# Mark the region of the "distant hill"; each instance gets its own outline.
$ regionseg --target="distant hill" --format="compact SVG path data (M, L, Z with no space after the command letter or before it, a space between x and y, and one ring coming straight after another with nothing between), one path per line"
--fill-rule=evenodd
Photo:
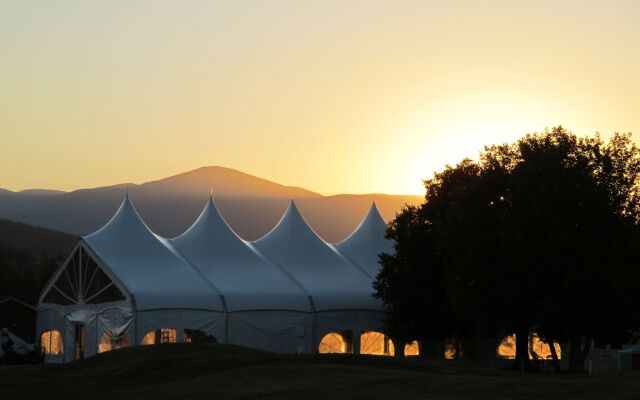
M351 233L365 214L373 199L373 195L348 195L324 196L306 189L283 185L231 169L217 166L210 166L138 185L124 184L65 192L38 190L15 192L0 190L0 217L79 235L86 235L96 230L109 220L117 208L127 189L139 212L151 229L162 236L173 237L183 232L194 222L205 203L211 188L222 214L239 235L248 240L253 240L267 233L277 222L286 208L290 199L295 198L306 219L322 237L331 242L339 241ZM384 218L390 220L405 203L418 205L422 200L422 196L400 195L378 195L375 199Z

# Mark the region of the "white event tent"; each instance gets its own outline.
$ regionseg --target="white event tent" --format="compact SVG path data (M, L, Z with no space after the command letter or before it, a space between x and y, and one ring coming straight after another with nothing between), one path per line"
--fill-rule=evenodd
M359 351L361 334L382 329L384 314L382 303L373 297L372 284L378 269L378 253L393 253L393 245L383 237L386 226L374 204L356 230L341 243L330 244L321 239L305 221L293 200L279 222L268 234L253 242L244 241L228 225L210 198L197 220L187 231L173 239L165 239L153 233L141 219L127 195L111 220L99 230L78 240L67 258L44 288L38 304L37 335L48 362L66 362L117 348L143 344L202 341L214 341L285 353L311 353L322 349L324 338L337 334L342 348L335 351Z

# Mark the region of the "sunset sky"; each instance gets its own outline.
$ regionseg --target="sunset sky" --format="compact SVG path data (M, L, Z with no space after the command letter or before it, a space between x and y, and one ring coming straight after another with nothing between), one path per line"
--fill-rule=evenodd
M142 183L208 165L222 165L288 185L301 186L325 194L348 193L423 193L421 179L465 156L477 156L483 145L512 140L523 134L560 124L579 134L634 132L640 138L640 1L377 1L58 1L0 0L0 187L15 190L38 187L67 190L126 182Z

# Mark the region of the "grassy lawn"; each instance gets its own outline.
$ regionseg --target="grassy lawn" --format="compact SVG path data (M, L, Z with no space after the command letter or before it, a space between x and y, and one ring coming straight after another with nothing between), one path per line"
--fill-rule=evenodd
M358 356L297 356L272 354L232 346L175 344L169 345L138 347L110 352L68 365L0 366L0 399L258 399L440 399L640 399L640 374L636 373L607 377L532 375L524 376L515 372L480 368L460 361L435 361Z

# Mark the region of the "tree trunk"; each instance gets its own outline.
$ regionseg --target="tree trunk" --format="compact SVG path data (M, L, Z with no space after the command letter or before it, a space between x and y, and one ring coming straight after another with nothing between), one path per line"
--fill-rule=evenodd
M581 372L584 366L584 364L589 353L591 349L591 345L592 339L591 337L586 337L585 340L584 346L579 354L577 369L578 367L578 371L576 372Z
M581 348L581 338L577 336L570 339L570 343L571 349L570 347L569 362L569 370L572 372L577 372L577 367L579 355Z
M444 340L431 340L427 341L422 339L419 343L420 343L420 355L427 359L440 360L444 359Z
M461 348L461 353L463 354L463 358L470 360L475 360L481 363L483 362L483 338L479 335L475 335L461 341L459 348Z
M403 341L399 340L395 340L394 342L393 340L394 350L394 357L397 358L404 358L405 354L405 347L406 343Z
M466 359L476 361L479 365L484 366L490 365L495 361L498 347L501 341L491 337L488 335L483 333L481 334L477 334L468 339L463 341L464 357Z
M516 332L516 354L513 366L514 369L522 370L523 372L530 371L532 367L529 357L529 328L519 328Z
M454 342L456 350L456 359L463 359L467 357L466 353L465 352L466 350L462 341L456 338Z
M559 360L558 355L555 348L554 341L550 339L547 343L549 347L552 358L552 361L553 369L555 373L559 373L561 369L560 363Z
M587 356L588 356L591 347L592 337L585 337L583 342L583 337L573 337L571 343L570 360L569 370L574 373L579 373L583 371L584 364Z

